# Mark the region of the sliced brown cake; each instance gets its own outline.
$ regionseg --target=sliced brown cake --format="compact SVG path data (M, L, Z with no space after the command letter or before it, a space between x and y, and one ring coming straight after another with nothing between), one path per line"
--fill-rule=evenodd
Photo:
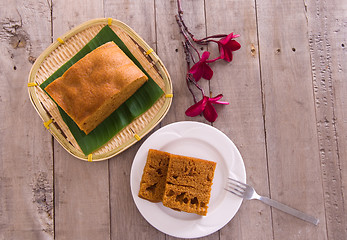
M189 157L171 154L167 172L165 192L162 201L164 206L169 207L176 210L199 214L200 215L206 215L211 191L212 181L214 177L214 173L216 166L215 162Z
M52 82L44 89L54 100L72 119L85 134L89 134L94 129L102 122L139 89L148 79L148 78L135 64L115 43L111 41L97 48L72 65L63 75Z
M169 162L170 154L165 152L156 150L150 149L148 153L146 165L145 165L140 185L140 190L138 196L153 202L158 202L162 201L163 196L165 188L167 172Z

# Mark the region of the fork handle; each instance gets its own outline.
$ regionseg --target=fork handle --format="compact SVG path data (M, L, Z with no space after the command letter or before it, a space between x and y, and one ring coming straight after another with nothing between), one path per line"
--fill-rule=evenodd
M299 218L303 220L311 223L315 225L316 225L319 223L319 219L316 218L312 216L306 214L302 212L288 206L276 201L271 199L267 197L260 197L259 200L266 204L267 204L280 210L287 213Z

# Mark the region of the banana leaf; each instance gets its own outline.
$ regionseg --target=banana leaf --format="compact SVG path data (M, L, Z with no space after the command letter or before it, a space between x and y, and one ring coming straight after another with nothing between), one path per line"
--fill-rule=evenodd
M49 84L59 77L75 63L87 54L98 47L110 41L115 42L125 53L148 77L148 81L133 95L90 133L87 136L68 115L58 106L61 115L63 120L67 125L80 147L85 155L88 155L102 146L106 143L125 127L129 124L136 118L145 112L160 98L163 93L163 91L143 68L137 59L132 54L122 41L107 24L99 33L74 56L49 77L49 78L40 85L43 90Z

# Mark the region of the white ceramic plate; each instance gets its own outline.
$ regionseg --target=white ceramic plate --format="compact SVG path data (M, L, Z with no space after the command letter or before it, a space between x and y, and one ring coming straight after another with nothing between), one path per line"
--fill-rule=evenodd
M177 122L166 126L153 133L142 145L139 149L133 161L130 177L131 191L136 205L143 217L153 226L164 233L175 237L186 238L194 238L206 236L220 229L232 219L238 210L243 200L224 190L228 176L239 180L245 183L246 177L245 167L241 155L231 140L223 133L217 129L206 124L195 122L183 121L185 122ZM202 216L195 214L176 211L166 207L161 203L153 203L138 197L140 183L148 152L150 148L177 154L209 160L217 162L212 188L210 201L207 216Z

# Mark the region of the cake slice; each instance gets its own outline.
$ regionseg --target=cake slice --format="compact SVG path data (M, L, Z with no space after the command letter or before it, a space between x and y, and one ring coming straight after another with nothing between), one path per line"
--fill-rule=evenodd
M89 133L94 129L142 86L146 82L148 78L114 42L109 42L92 51L69 68L61 77L56 79L45 88L46 91L54 100L72 119L85 134Z
M214 172L217 164L214 162L186 156L176 155L171 154L167 173L165 190L162 201L164 206L180 211L186 211L184 212L194 213L205 216L207 213L208 205L210 198L212 182L214 177Z
M165 188L168 165L169 164L170 154L166 152L150 149L148 153L146 165L145 165L140 185L140 188L138 196L142 198L146 199L152 202L158 202L162 201L163 196Z

